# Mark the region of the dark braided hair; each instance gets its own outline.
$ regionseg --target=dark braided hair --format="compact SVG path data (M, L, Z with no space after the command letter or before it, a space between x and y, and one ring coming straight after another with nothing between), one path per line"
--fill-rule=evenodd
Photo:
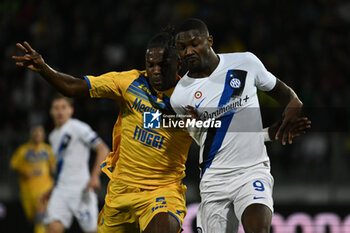
M162 29L162 31L153 36L149 42L148 41L147 49L154 48L164 48L165 52L164 50L165 55L172 57L174 56L178 57L177 48L176 50L175 41L175 27L171 25L168 25L168 26Z

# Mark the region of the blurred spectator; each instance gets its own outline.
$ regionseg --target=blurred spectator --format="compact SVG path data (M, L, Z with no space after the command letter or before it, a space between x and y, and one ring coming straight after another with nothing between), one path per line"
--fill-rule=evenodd
M44 201L44 195L51 191L54 182L52 176L56 169L55 158L50 146L44 142L45 138L45 132L43 126L36 126L31 129L29 142L22 145L16 150L11 159L11 167L18 172L21 191L21 200L24 211L28 221L34 223L34 233L44 233L48 231L43 223L43 219L46 207L46 203Z

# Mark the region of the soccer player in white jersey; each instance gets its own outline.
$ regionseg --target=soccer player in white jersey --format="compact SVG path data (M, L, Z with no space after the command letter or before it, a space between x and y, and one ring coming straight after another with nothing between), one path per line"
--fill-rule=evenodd
M276 134L276 139L281 138L283 144L293 141L290 129L299 116L303 105L293 90L269 72L255 55L249 52L241 53L217 54L212 50L213 38L209 33L205 23L197 19L189 19L182 24L176 35L176 46L182 61L189 71L178 83L171 97L171 105L177 113L183 115L195 111L202 120L213 118L221 120L221 127L217 129L213 128L201 131L197 139L200 145L200 153L201 181L200 186L201 202L197 218L198 232L208 233L219 232L237 232L239 222L241 222L246 233L265 233L269 232L273 210L272 192L274 180L270 173L270 165L264 142L264 137L262 131L262 124L257 93L257 89L264 91L285 107L282 123Z
M105 159L110 151L106 145L91 128L89 125L77 119L72 119L73 109L73 100L61 95L57 95L52 102L50 113L56 126L49 136L49 141L56 156L57 165L56 182L49 199L45 221L49 226L49 233L61 233L71 226L74 215L80 226L84 232L97 232L97 223L98 209L97 196L95 192L100 186L100 163ZM89 166L90 148L96 151L96 159L90 175Z

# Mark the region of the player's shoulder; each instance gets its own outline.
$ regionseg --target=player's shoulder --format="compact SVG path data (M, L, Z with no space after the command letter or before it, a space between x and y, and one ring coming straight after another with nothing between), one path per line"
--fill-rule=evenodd
M130 79L135 79L137 78L145 72L135 69L133 69L131 70L119 72L110 72L110 75L114 76L115 78Z
M178 82L174 89L170 99L172 99L182 94L179 94L184 91L186 91L186 86L188 86L189 85L191 81L188 77L186 73Z
M190 92L190 90L189 86L191 86L194 79L190 79L188 78L186 79L187 76L184 76L177 84L175 87L175 88L170 97L170 104L171 104L173 108L178 104L188 99L188 94L186 93Z
M142 74L144 74L144 72L136 69L134 69L126 71L118 72L119 77L120 76L131 78L136 78L140 76Z
M30 149L32 147L30 142L25 142L27 143L24 143L17 148L17 151L24 151Z
M226 53L222 53L218 55L228 61L237 60L243 62L249 62L253 61L257 59L256 55L251 52L247 51L246 52L242 52Z
M187 87L192 85L193 84L194 84L200 80L201 79L190 78L188 75L188 71L186 74L182 76L182 77L178 82L175 88L175 91L177 88L177 91L180 89L184 88L185 91Z
M40 146L41 150L45 151L49 153L53 152L52 151L52 147L48 144L49 143L43 142L39 144L41 145Z
M90 126L85 122L75 118L71 118L68 123L67 125L67 129L68 128L74 131L74 130L84 128L90 128Z
M119 79L117 80L124 79L124 80L131 79L135 79L139 77L143 72L139 70L135 69L131 69L133 70L123 71L114 71L108 72L98 76L95 76L95 78L102 78L115 79ZM88 76L89 78L89 75Z

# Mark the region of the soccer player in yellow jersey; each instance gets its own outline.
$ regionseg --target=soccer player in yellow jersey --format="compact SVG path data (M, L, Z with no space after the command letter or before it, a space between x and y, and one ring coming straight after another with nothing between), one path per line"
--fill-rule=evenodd
M17 65L26 67L38 73L65 95L74 97L79 96L104 97L116 100L120 107L120 112L113 131L113 150L103 165L103 170L110 178L104 207L100 214L98 223L99 231L104 233L117 232L174 233L179 232L186 212L185 193L186 187L180 183L185 174L185 164L191 140L187 133L183 130L171 128L147 129L143 127L143 113L159 114L158 110L162 112L171 112L169 98L178 80L177 70L179 62L177 52L170 34L164 32L156 35L148 44L146 52L146 71L132 70L124 72L112 72L98 76L86 76L83 80L54 70L44 62L43 58L26 42L16 45L26 54L22 56L14 56Z
M21 194L21 200L25 214L28 220L34 223L34 233L43 233L47 231L41 220L45 211L45 205L42 200L43 195L50 191L53 185L53 179L51 176L55 169L55 159L51 148L48 144L44 142L45 136L44 130L42 126L37 126L32 129L30 135L30 141L20 146L13 155L11 161L11 167L18 172Z

